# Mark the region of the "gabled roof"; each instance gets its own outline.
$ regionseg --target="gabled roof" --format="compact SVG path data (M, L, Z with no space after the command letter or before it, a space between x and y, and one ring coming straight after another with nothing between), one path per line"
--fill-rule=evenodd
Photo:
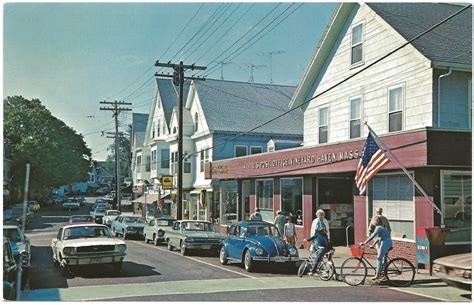
M219 131L226 132L245 132L280 115L289 110L288 104L295 90L295 86L287 86L230 81L208 79L205 81L195 81L194 85L202 107L208 127L211 132ZM259 133L302 135L303 131L303 112L298 109L252 132L253 133Z
M169 126L170 121L172 113L174 107L178 105L179 91L179 87L174 85L171 79L163 79L157 78L157 84L158 92L160 96L162 103L163 110L165 115L166 123ZM183 88L183 103L185 103L187 96L189 91L190 81L185 81Z
M148 114L138 113L132 113L132 128L133 132L145 132L147 124L148 118Z
M472 33L472 11L470 8L411 43L423 56L435 63L452 64L462 64L471 66L472 54ZM437 3L367 3L368 7L372 10L397 32L408 41L462 8L460 5ZM329 54L353 9L359 5L356 3L342 3L336 9L324 32L306 69L302 80L299 84L290 103L290 108L300 106L306 99L314 88L315 81L326 61Z
M471 65L472 57L472 10L468 9L438 27L412 42L412 44L419 52L432 61L437 62ZM366 3L373 10L400 34L407 40L409 40L456 12L461 10L463 6L446 3Z

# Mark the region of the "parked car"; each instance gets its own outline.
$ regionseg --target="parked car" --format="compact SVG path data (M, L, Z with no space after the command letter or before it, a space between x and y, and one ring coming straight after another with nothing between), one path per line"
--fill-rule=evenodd
M70 270L71 267L76 266L103 264L108 264L112 265L115 272L120 274L123 260L126 255L126 246L125 242L111 236L108 227L100 224L70 224L60 228L58 232L57 237L53 239L51 243L53 263L62 267L66 270Z
M3 225L3 237L8 239L10 242L13 255L17 264L21 264L23 272L22 281L22 288L24 288L26 284L30 269L31 265L31 256L30 241L17 225Z
M111 224L112 230L112 234L115 236L122 235L125 240L131 235L143 235L143 232L145 221L144 217L134 216L118 216Z
M111 227L111 223L119 216L120 216L121 212L118 210L106 210L104 215L102 219L102 224L104 224L108 226L109 227Z
M144 235L145 242L153 241L155 246L162 242L166 242L165 238L166 232L172 230L173 223L177 220L169 217L161 217L159 218L154 218L145 224L143 233Z
M14 206L12 209L12 219L13 219L20 225L22 225L24 222L27 227L31 221L34 217L34 213L27 208L25 211L26 211L26 214L24 215L23 216L24 210L23 206Z
M80 209L80 204L77 200L73 199L67 199L62 205L64 209L71 210L76 210Z
M467 221L471 219L472 213L472 197L470 196L465 197L465 198L457 196L445 196L444 199L445 209L445 213L448 217L452 217L460 221Z
M107 209L102 207L96 207L96 209L89 214L93 217L95 223L100 224L102 224L102 220L104 216Z
M445 282L449 285L455 286L462 289L468 290L472 290L472 253L466 253L462 254L451 255L434 260L432 269L433 271L433 275L439 278Z
M3 238L3 254L4 252L3 259L3 297L8 300L16 300L17 275L18 268L12 252L11 245L8 239Z
M90 215L71 215L69 219L69 223L82 223L87 222L94 223L94 217Z
M182 255L187 255L192 250L203 250L217 252L220 242L225 236L216 232L212 223L207 221L187 220L182 220L174 222L172 229L167 233L165 238L168 244L168 248L171 252L175 248L179 248Z
M246 270L250 272L254 269L256 262L288 263L290 268L295 268L299 258L297 249L284 241L275 225L261 221L242 221L228 227L228 232L227 237L220 243L219 256L220 262L224 265L231 261L243 263Z

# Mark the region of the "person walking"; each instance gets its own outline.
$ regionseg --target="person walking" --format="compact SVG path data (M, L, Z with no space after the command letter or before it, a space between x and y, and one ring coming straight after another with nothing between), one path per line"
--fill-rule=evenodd
M279 209L277 212L277 215L274 220L274 224L275 224L279 231L281 236L283 237L284 235L284 227L286 222L286 218Z
M260 213L260 209L257 208L255 212L256 213L251 214L250 219L250 220L255 221L262 221L262 217Z
M290 217L286 217L286 223L284 226L284 238L286 242L290 244L294 247L297 239L297 236L295 224L291 222L291 218Z
M316 212L316 217L313 221L311 226L311 230L310 232L311 236L312 236L316 235L316 231L317 227L319 227L324 226L328 239L329 240L330 240L330 236L329 223L325 218L325 214L324 210L320 209L319 208ZM311 252L315 252L318 248L314 248L314 244L315 243L311 244L310 250Z
M389 233L387 229L383 226L382 222L382 218L376 217L374 220L375 229L373 233L363 242L359 243L360 247L366 244L370 241L377 237L381 238L380 239L380 250L378 251L377 260L376 275L371 280L376 280L380 279L381 275L382 269L385 263L385 257L388 252L392 246L392 241Z

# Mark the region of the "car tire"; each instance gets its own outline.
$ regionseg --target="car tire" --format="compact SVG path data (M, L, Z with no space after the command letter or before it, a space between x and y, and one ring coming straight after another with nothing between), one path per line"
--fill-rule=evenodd
M159 245L159 241L157 236L155 234L153 240L154 246L158 246Z
M189 250L186 249L185 244L183 241L181 241L180 246L180 251L183 256L187 256L189 254Z
M219 259L221 264L223 265L227 265L228 261L228 258L227 260L225 252L225 248L223 245L220 249L219 254Z
M250 252L249 250L246 250L244 254L244 267L247 272L252 272L254 270L254 266L255 264L251 257Z
M122 272L123 262L121 261L122 262L113 263L113 268L114 274L120 274Z
M174 249L174 247L172 246L170 241L168 239L167 247L169 251L173 251Z

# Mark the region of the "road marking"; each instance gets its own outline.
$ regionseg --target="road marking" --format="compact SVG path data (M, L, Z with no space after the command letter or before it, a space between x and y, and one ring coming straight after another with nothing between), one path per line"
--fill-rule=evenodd
M199 262L203 264L204 264L220 269L247 277L255 279L258 278L247 274L232 270L226 268L221 266L217 266L207 262L194 258L187 256L183 256L177 253L170 251L166 251L163 249L158 248L160 247L151 246L148 244L138 243L140 242L129 240L132 242L158 250L182 257Z
M389 287L388 287L389 289L399 291L401 292L410 294L423 297L429 298L441 301L447 301L449 302L453 300L451 300L445 299L429 295L427 295L420 293L407 290L399 288Z
M146 283L139 283L108 285L45 289L32 290L23 292L20 301L93 301L122 298L129 297L192 294L198 294L215 293L233 291L246 291L300 288L346 287L347 285L343 283L333 281L329 282L317 281L313 278L265 277L267 278L257 278L242 280L242 278L226 279L208 279Z

